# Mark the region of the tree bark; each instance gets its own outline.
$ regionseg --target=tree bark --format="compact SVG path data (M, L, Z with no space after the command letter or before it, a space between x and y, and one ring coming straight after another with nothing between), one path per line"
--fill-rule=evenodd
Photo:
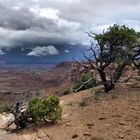
M111 81L111 83L115 85L118 81L122 74L124 68L126 67L127 63L128 62L124 62L122 65L118 65L118 66L114 73L113 74Z
M112 83L106 79L106 75L104 71L104 69L100 68L102 69L98 69L98 71L100 75L100 77L103 83L104 87L106 93L113 89L114 88L114 84L113 86Z
M127 62L126 60L123 64L119 65L118 66L112 76L111 80L109 82L106 78L106 75L104 71L104 69L100 68L102 69L98 69L98 71L100 75L100 77L103 83L106 94L107 93L113 89L118 81L122 74L123 70L127 64Z

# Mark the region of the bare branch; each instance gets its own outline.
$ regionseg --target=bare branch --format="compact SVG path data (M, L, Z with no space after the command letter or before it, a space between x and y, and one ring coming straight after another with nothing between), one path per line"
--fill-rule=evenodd
M85 68L86 69L90 68L88 66L83 64L84 63L81 63L78 61L74 59L72 60L80 66Z
M92 43L90 49L91 50L96 61L97 66L98 64L98 59L95 51L92 46Z
M94 36L98 35L94 33L90 31L91 32L85 32L89 37L94 38L96 37Z

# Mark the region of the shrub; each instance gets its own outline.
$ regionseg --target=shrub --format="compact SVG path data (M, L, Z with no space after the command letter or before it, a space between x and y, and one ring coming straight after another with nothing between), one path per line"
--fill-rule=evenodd
M79 102L79 106L83 107L87 105L86 101L82 100Z
M71 92L70 88L68 88L64 90L62 94L63 95L67 95L71 93Z
M8 113L13 109L14 105L13 104L9 104L9 105L0 106L0 113L6 112L7 113Z
M91 73L87 73L83 75L82 74L81 81L84 82L85 82L92 78Z
M95 102L98 102L100 100L99 95L99 93L95 93L94 98Z
M79 80L75 81L74 88L72 89L76 90L80 88L81 89L77 91L84 90L90 88L94 86L96 86L96 79L93 77L92 77L91 73L85 73L87 74L83 74ZM89 82L87 81L90 80Z
M61 119L62 113L62 109L60 105L59 106L59 102L60 102L58 97L56 96L50 96L44 99L38 98L32 99L29 103L29 110L35 122L36 121L40 121L45 118L51 121L51 122L55 122L60 119Z
M117 94L113 92L111 95L112 100L113 99L117 99L118 97L118 95Z
M82 84L82 81L79 80L75 81L73 90L74 89L75 90L79 88Z

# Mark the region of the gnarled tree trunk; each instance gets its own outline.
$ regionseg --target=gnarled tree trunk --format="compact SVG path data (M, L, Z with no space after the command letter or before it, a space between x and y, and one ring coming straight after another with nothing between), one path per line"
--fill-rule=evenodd
M102 69L98 69L98 71L99 73L104 86L105 92L107 93L113 89L118 81L122 74L123 70L127 64L127 62L126 60L123 64L119 65L118 66L112 76L111 80L109 82L106 78L106 75L104 71L104 69L100 68Z

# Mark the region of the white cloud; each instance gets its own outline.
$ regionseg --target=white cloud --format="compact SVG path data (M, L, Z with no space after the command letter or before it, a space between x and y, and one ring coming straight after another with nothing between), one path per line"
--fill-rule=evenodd
M82 45L87 44L90 40L84 32L90 30L97 33L102 33L102 30L115 23L120 24L125 24L136 29L138 31L140 31L140 0L104 0L106 1L100 0L0 0L0 49L5 48L11 48L19 46L26 46L23 44L28 44L29 47L33 46L42 46L40 45L46 46L46 44L80 44Z
M0 48L0 55L4 55L6 53L4 52L3 52Z
M66 53L70 53L70 50L66 49L63 51Z
M31 7L30 10L32 12L35 14L36 14L37 17L42 17L48 19L52 19L56 24L56 26L57 24L59 28L60 27L64 28L64 27L75 30L79 28L80 28L80 23L72 21L69 21L65 19L59 17L59 13L60 15L61 13L58 9L50 8L41 8L37 6L33 6L35 7Z
M52 55L58 55L59 53L59 52L54 46L50 45L51 46L38 46L32 49L33 50L26 55L29 56L34 56L38 57Z

